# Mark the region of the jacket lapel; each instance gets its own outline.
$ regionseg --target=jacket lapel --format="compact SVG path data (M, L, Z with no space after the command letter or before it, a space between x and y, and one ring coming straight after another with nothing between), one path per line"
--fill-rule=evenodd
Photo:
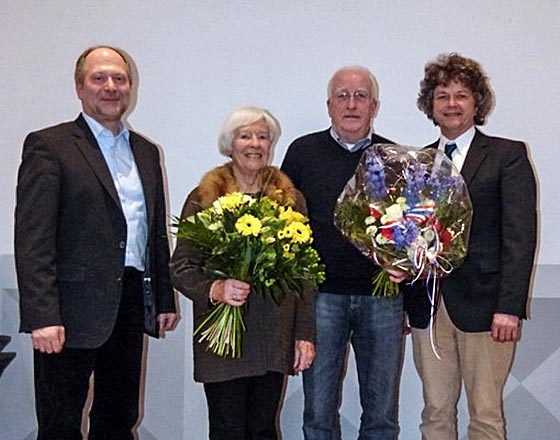
M487 156L487 144L485 135L478 130L477 130L469 148L469 149L461 170L461 174L467 186L471 183L475 176L478 169ZM439 140L425 147L426 148L438 148L439 144Z
M130 144L136 165L142 184L146 207L148 225L152 224L156 202L156 197L154 181L158 177L154 175L154 166L152 158L148 153L150 153L150 149L143 145L144 141L142 138L132 131L130 133Z
M475 176L477 171L487 155L487 144L485 135L480 132L477 129L468 151L467 156L463 165L461 172L466 183L470 185Z
M102 185L117 205L121 207L120 201L110 172L100 148L84 118L80 115L75 121L76 127L73 133L76 145L80 150L91 167Z

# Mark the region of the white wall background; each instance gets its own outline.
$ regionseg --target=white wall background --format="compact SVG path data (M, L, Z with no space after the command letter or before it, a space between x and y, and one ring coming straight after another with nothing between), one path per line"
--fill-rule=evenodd
M97 44L113 44L126 50L135 60L140 75L138 100L128 121L133 128L162 146L168 182L170 213L177 214L188 191L196 185L203 172L223 161L216 150L217 133L227 113L246 103L266 107L279 118L283 128L274 163L280 164L288 144L301 134L326 128L329 123L325 107L326 84L333 71L345 64L362 64L374 70L381 87L381 110L375 123L376 131L400 143L421 146L437 138L437 130L414 105L424 64L442 52L456 51L479 60L486 69L498 100L485 131L527 141L539 181L541 237L534 297L559 298L554 281L558 272L560 239L557 230L560 193L557 189L559 89L560 58L558 54L560 3L555 0L344 0L237 0L95 0L0 0L0 279L0 332L15 338L5 350L19 353L0 381L0 433L9 431L9 438L20 440L35 429L29 390L30 374L28 337L17 335L17 300L13 270L13 219L15 183L23 139L29 131L75 118L81 107L73 89L73 63L84 48ZM203 439L206 435L206 411L201 387L192 382L190 339L190 305L181 298L182 324L165 342L150 342L144 416L140 439ZM416 427L421 407L421 393L408 349L402 384L401 416L404 439L418 438ZM291 379L283 414L284 439L300 438L301 394L299 379ZM353 367L351 358L343 408L345 438L350 438L359 416ZM549 411L560 419L560 400L553 400ZM20 407L15 419L8 416Z

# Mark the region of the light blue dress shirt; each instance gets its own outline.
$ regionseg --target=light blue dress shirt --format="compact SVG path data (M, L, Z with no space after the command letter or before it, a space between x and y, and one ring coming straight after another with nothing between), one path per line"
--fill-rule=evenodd
M147 238L147 216L143 188L131 148L129 140L130 133L122 124L119 134L114 136L112 132L95 120L84 113L82 113L100 147L110 172L119 197L127 225L127 236L125 258L125 266L131 266L141 271L145 269Z

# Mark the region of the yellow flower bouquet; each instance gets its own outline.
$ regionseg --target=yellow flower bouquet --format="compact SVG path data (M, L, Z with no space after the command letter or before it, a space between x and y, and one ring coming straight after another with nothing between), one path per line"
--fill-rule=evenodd
M252 291L280 304L287 293L301 297L306 288L313 288L324 281L324 268L316 251L311 246L313 239L307 217L289 207L282 206L266 196L254 197L240 193L231 193L219 198L209 207L185 219L177 219L174 225L176 229L175 236L187 240L201 255L204 269L217 278L234 278L251 284ZM208 349L220 356L241 357L244 327L243 316L246 306L237 307L222 302L212 308L195 330L194 336L199 335L199 343L206 341Z

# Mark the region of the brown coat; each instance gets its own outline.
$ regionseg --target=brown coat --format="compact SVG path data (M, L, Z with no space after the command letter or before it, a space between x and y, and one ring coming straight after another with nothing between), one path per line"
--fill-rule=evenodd
M194 379L198 382L219 382L237 378L262 375L270 371L293 375L294 350L295 340L305 340L314 342L315 332L314 297L316 292L304 292L304 301L297 300L295 296L288 294L279 306L257 294L250 294L244 320L247 330L244 334L244 338L242 350L243 356L239 359L218 356L206 350L206 342L200 343L193 339L194 365ZM212 307L209 301L209 291L215 277L203 271L200 258L192 247L184 240L178 240L176 248L171 260L171 274L175 288L193 301L193 329L199 325L203 317ZM202 178L199 186L190 193L184 205L181 216L185 218L209 206L220 196L239 190L232 173L231 164L216 168ZM275 167L266 167L262 174L268 180L264 194L282 203L291 205L300 212L306 212L305 202L302 195L296 190L288 177Z

